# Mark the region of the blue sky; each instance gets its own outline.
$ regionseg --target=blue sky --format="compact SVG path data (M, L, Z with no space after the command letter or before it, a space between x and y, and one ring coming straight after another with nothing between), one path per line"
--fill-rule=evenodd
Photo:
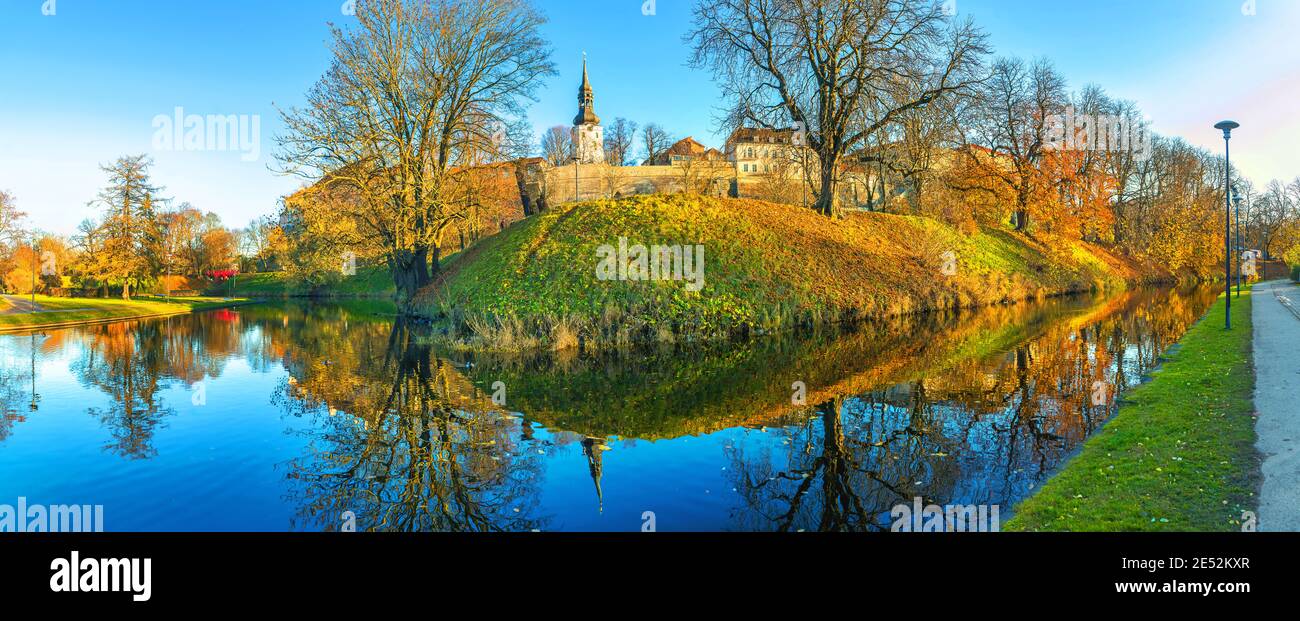
M154 176L172 198L220 214L229 226L275 210L277 198L299 187L299 179L277 175L268 169L280 125L275 106L294 106L328 66L326 22L349 23L340 0L54 0L54 15L41 14L48 0L0 0L0 188L10 190L38 228L69 234L80 220L97 214L90 202L104 179L96 166L128 153L150 153L156 161ZM1051 57L1075 89L1092 81L1116 96L1137 101L1158 132L1210 148L1222 148L1212 123L1229 117L1243 123L1233 142L1234 162L1257 183L1300 175L1300 105L1300 1L1255 0L1253 16L1246 0L956 0L959 15L971 17L990 34L998 54ZM653 15L643 15L644 0L537 0L551 21L546 28L559 72L541 93L529 119L539 129L572 121L583 51L588 52L599 115L662 124L680 138L689 135L715 147L723 141L713 122L719 98L708 74L688 69L689 48L680 39L689 29L691 0L656 0ZM259 115L261 159L246 162L239 152L155 151L153 118L171 114L179 106L188 114Z

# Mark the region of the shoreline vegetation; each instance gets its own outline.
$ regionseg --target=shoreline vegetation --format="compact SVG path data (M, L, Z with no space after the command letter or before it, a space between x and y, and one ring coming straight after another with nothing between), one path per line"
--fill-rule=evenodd
M1008 531L1241 531L1245 512L1257 510L1261 460L1255 448L1254 383L1250 292L1244 292L1232 305L1233 331L1225 331L1222 326L1224 303L1222 296L1199 323L1191 328L1151 379L1121 397L1119 413L1088 440L1079 453L1033 495L1016 507L1014 516L1003 528Z
M190 297L165 298L161 297L137 298L130 300L99 298L63 298L37 295L36 302L41 308L35 312L17 312L0 315L0 334L43 329L52 329L119 321L171 316L252 304L257 301L240 298Z
M963 230L929 218L868 212L850 213L834 221L807 209L759 201L684 195L654 195L566 204L523 221L475 245L444 267L437 281L416 298L418 315L437 322L452 348L501 352L596 350L659 342L691 341L764 334L796 328L1016 303L1078 293L1122 290L1133 285L1177 282L1181 277L1155 265L1120 256L1099 245L1060 237L1032 236L990 227ZM690 250L703 247L702 288L688 278L652 278L633 267L602 278L610 247L624 248L628 244Z

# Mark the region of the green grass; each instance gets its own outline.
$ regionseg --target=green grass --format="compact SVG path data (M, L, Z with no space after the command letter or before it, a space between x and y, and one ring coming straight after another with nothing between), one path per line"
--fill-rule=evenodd
M1100 289L1119 289L1153 272L1111 255L1105 249L1075 241L1032 238L999 229L984 229L968 234L933 219L866 212L834 222L807 209L759 202L676 195L656 195L564 205L526 220L476 244L446 268L441 284L427 289L420 301L423 313L468 326L480 348L505 350L512 342L553 347L579 338L601 344L676 337L707 338L910 313L1012 302L1046 295ZM621 236L631 244L704 245L705 267L703 291L689 292L682 282L597 280L597 247L618 245ZM942 268L946 252L956 255L956 275L944 275Z
M1234 331L1224 330L1222 298L1182 339L1181 346L1152 378L1126 395L1117 416L1083 446L1082 451L1035 495L1020 504L1004 531L1239 531L1243 512L1256 508L1260 461L1255 449L1254 378L1251 348L1251 299L1245 293L1232 304Z
M253 298L298 297L391 297L396 291L388 268L382 267L359 267L355 276L345 277L338 282L314 288L310 288L294 282L285 272L270 272L239 275L236 279L232 292L229 283L214 286L205 291L209 295L230 295Z
M164 298L136 298L129 301L109 298L60 298L36 295L36 303L43 307L44 312L0 315L0 332L45 327L153 316L180 314L244 304L247 300L234 298L230 299L208 297Z

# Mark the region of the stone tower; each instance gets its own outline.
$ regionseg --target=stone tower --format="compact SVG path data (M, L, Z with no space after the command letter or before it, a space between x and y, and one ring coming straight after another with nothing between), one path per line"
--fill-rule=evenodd
M586 164L603 163L605 159L603 144L603 129L600 124L600 120L594 110L594 95L588 76L586 59L584 54L583 67L583 78L578 97L579 103L579 111L574 120L572 135L576 158L579 163Z

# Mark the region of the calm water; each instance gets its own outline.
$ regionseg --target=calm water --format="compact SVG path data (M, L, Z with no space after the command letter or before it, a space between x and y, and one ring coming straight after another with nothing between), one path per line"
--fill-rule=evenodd
M1115 393L1135 384L1213 301L1216 291L1206 289L1144 290L1108 297L1084 297L971 312L955 317L909 318L861 328L699 348L665 347L630 356L505 358L440 352L418 327L396 322L370 305L274 304L172 318L0 337L0 504L100 504L109 531L338 530L347 511L355 514L358 530L641 530L643 512L653 511L658 530L876 530L887 528L889 508L918 496L939 504L999 504L1004 513L1043 482L1114 411ZM794 382L806 384L806 406L792 405Z

